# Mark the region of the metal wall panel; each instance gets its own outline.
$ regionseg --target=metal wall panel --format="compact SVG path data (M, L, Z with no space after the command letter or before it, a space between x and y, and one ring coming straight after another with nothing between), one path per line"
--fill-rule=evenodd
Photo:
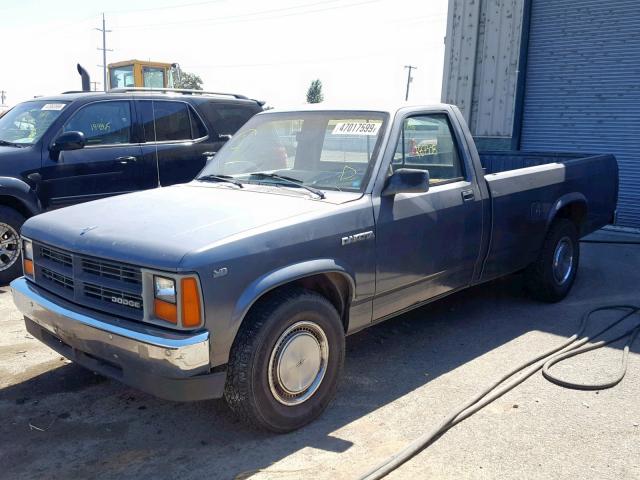
M442 101L459 106L474 136L481 137L491 137L487 141L495 141L502 138L508 143L512 133L515 93L518 71L518 61L524 0L450 0L448 18L442 96Z
M573 151L613 153L618 160L620 169L620 187L617 225L640 228L640 0L534 0L532 6L523 118L522 149L541 151Z

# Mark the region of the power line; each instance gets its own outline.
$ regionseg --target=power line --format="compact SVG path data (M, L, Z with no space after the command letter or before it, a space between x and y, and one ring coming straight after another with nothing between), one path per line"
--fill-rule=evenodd
M276 19L287 17L347 8L374 3L378 3L384 0L369 0L347 4L342 3L344 0L324 0L326 1L311 3L293 7L286 7L277 9L263 10L258 12L236 15L203 19L187 20L175 22L169 22L150 24L145 24L125 25L117 28L117 30L136 29L163 28L174 25L195 24L207 24L205 25L236 23ZM330 3L340 3L330 7L307 10L282 14L282 12L321 5L326 5ZM267 15L275 13L279 14L275 16L261 17L261 15Z
M148 8L131 9L111 10L105 12L110 13L116 14L121 13L133 13L138 12L153 11L175 9L187 7L198 6L209 4L220 3L226 0L207 0L209 1L194 2L192 3L178 4L163 6L152 7Z
M110 33L112 31L106 29L105 16L103 12L102 17L102 28L94 28L102 33L102 48L98 47L97 50L102 50L103 56L103 66L102 64L103 72L103 81L104 91L107 92L107 70L106 51L114 51L111 49L106 49L106 33Z
M407 65L403 68L408 69L407 83L406 88L405 102L406 101L408 101L410 85L413 79L411 75L412 70L417 70L417 67L411 65Z

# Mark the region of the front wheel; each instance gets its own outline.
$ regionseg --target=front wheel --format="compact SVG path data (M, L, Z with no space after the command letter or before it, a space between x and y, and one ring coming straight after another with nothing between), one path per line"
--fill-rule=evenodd
M324 297L313 292L296 288L290 288L274 292L254 306L242 326L233 345L229 362L225 390L225 399L233 411L245 421L257 427L280 433L291 431L301 427L318 417L334 397L344 361L345 341L341 319L333 305Z
M548 302L557 302L566 297L573 285L577 273L580 253L577 229L573 223L566 219L557 219L551 226L546 236L538 258L526 269L526 274L528 290L534 298Z
M21 255L21 249L20 232L22 225L25 221L25 217L11 207L0 206L0 285L5 285L22 274L22 266L20 261Z

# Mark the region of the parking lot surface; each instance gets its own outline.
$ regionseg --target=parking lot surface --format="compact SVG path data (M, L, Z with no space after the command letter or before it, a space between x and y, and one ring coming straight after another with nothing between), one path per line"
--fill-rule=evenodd
M157 399L71 364L28 335L7 286L0 290L0 479L61 478L299 479L353 479L439 423L449 412L517 364L559 344L576 330L582 313L601 304L640 303L640 245L582 244L581 266L574 289L565 301L551 305L534 302L523 293L521 277L514 276L462 292L349 337L344 377L336 399L321 418L307 427L286 436L257 432L236 421L222 400L178 404ZM546 381L539 373L448 433L387 478L484 479L561 478L640 479L640 340L633 346L626 378L614 389L588 392L563 389ZM620 363L622 343L571 359L554 370L573 380L587 381L615 375ZM607 233L597 238L634 239L627 235Z

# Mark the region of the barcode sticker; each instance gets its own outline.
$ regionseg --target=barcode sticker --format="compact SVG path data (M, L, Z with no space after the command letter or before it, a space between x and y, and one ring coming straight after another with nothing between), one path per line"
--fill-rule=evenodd
M382 122L351 121L341 121L336 124L332 132L333 135L369 135L373 136L377 135L382 123Z

